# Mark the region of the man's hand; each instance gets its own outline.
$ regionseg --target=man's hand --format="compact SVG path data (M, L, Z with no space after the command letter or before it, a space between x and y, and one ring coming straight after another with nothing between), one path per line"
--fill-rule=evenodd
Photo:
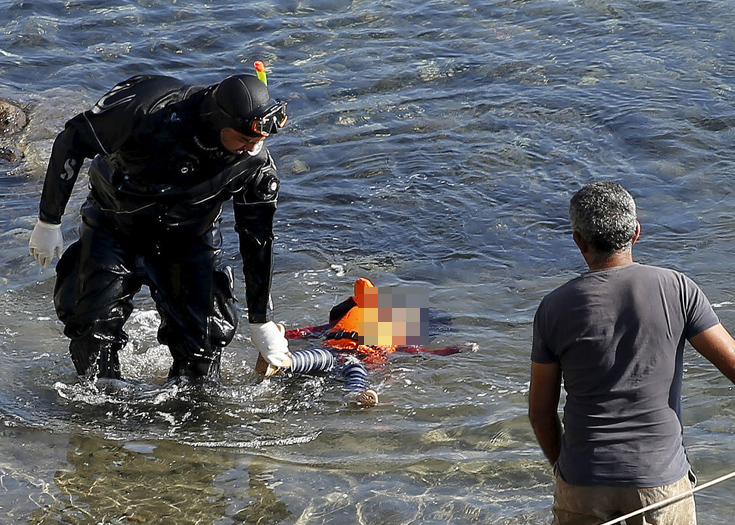
M288 342L284 336L284 331L277 325L273 321L265 323L250 323L250 333L252 342L263 358L270 364L276 367L281 368L287 367L291 365L290 353L288 350Z
M38 262L41 266L45 268L49 267L54 256L60 258L63 250L63 238L60 224L51 224L38 220L31 235L29 245L29 252Z

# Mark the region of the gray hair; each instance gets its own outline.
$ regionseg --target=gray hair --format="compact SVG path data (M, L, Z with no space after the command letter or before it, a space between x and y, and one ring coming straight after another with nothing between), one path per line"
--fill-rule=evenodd
M631 242L637 227L636 207L633 196L619 184L612 182L597 182L588 185L579 190L571 199L569 209L569 214L572 230L580 235L590 246L596 252L605 254L628 249L632 246Z

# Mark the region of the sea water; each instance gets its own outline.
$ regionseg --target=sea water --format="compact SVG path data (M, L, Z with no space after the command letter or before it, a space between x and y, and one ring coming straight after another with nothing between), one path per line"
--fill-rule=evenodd
M637 198L643 233L634 253L638 261L682 270L701 285L725 325L735 327L735 204L731 190L734 167L735 4L725 1L511 0L282 0L243 2L173 0L0 1L0 96L23 107L30 122L21 134L0 137L0 145L20 148L25 159L0 165L0 523L153 523L536 524L550 522L553 480L526 417L532 317L543 295L585 269L566 224L567 199L584 184L597 180L619 181ZM158 317L145 289L126 328L132 338L122 355L123 382L84 383L76 377L52 302L55 271L40 269L26 252L52 142L67 120L90 105L115 83L137 74L169 74L202 86L251 69L254 59L266 62L272 95L289 102L289 126L268 140L282 183L277 216L273 294L276 320L290 328L325 323L330 308L350 295L356 278L368 277L381 287L419 286L427 290L432 314L431 347L464 344L467 351L450 356L396 354L369 373L382 404L367 410L348 404L340 383L323 376L261 380L254 371L256 353L249 340L243 300L241 325L223 360L224 386L203 388L166 385L169 351L156 340ZM685 354L684 435L693 467L702 483L735 470L734 406L731 384L688 346ZM700 524L731 524L734 515L731 481L697 494ZM67 246L77 237L87 180L81 177L62 223ZM242 274L230 206L223 214L226 259ZM294 341L291 348L308 349L312 342Z

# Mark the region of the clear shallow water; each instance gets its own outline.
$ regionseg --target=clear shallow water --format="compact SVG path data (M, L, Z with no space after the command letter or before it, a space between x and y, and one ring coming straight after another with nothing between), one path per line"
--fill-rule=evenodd
M682 269L703 286L726 326L735 327L735 290L731 280L735 213L731 197L735 28L732 2L527 1L523 2L337 1L213 2L0 2L0 96L24 106L31 122L22 134L0 140L24 150L25 161L0 164L0 358L0 508L8 523L540 523L549 522L552 482L525 415L532 316L540 297L584 268L568 234L565 217L568 198L579 186L594 180L618 180L636 195L643 225L637 260ZM226 387L199 391L164 386L169 355L155 340L156 319L151 301L142 294L128 329L133 342L123 355L124 384L82 385L76 379L51 302L54 273L32 264L26 248L51 142L63 123L117 82L136 73L166 73L204 85L250 67L254 59L266 60L273 93L290 102L290 126L270 143L282 177L274 296L278 320L290 327L323 323L331 306L348 295L355 277L367 276L380 285L425 285L442 326L434 331L432 345L475 342L477 350L449 357L399 355L370 375L385 404L366 411L348 405L338 383L322 378L261 382L253 372L255 357L244 322L223 363ZM690 459L703 482L735 469L732 390L723 377L689 349L684 411ZM700 524L730 524L735 512L727 483L698 495ZM67 241L75 239L84 184L81 180L63 224ZM236 267L239 263L230 212L225 215L226 247Z

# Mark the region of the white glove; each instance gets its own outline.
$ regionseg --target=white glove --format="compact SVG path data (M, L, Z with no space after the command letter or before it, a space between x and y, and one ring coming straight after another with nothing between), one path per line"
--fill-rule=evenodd
M275 323L271 321L264 323L250 323L250 333L252 342L263 358L270 364L279 368L284 368L290 366L291 362L287 339L284 336L284 331Z
M60 224L51 224L38 220L31 235L29 245L29 252L38 262L41 266L45 268L49 267L54 255L60 259L63 248L63 237Z

